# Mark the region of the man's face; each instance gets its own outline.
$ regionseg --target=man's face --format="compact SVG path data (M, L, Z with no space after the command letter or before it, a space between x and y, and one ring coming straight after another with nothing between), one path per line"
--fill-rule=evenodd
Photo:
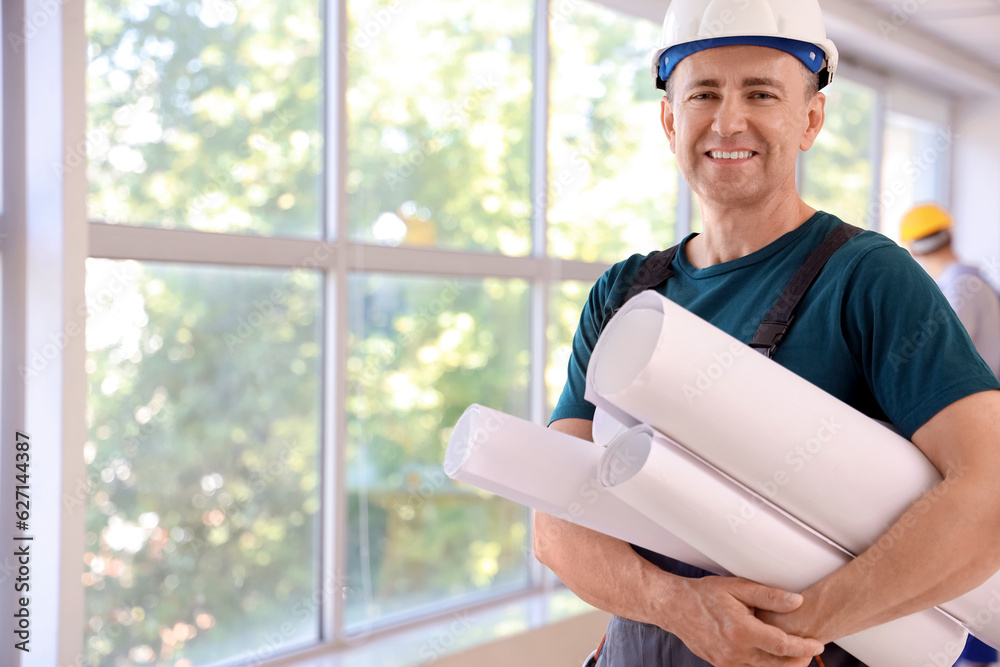
M728 46L708 49L689 56L679 63L673 74L673 102L663 101L663 124L681 171L691 188L702 200L724 206L744 206L762 203L795 191L795 164L799 149L808 150L822 126L825 96L819 93L807 101L802 66L793 56L775 49L755 46Z

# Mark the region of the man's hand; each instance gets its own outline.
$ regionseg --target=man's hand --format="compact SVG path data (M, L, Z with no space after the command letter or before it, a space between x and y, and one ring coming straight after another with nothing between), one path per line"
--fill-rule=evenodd
M670 628L695 654L717 667L723 667L751 665L755 667L806 667L824 648L822 643L814 639L793 636L755 617L756 610L784 613L797 609L803 602L802 596L766 586L741 578L713 576L685 581L689 594L684 596L686 603Z

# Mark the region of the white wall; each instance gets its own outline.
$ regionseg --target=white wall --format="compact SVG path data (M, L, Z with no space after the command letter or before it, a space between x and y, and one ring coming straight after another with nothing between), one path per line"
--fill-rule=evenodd
M966 103L959 108L955 121L955 137L953 164L952 207L956 222L956 250L961 257L970 263L987 265L987 274L995 283L1000 276L1000 98L985 102Z

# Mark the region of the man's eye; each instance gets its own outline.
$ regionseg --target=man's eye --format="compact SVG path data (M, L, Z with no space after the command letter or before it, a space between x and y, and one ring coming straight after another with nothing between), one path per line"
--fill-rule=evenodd
M753 94L754 99L774 99L774 96L769 93L763 92L758 92Z

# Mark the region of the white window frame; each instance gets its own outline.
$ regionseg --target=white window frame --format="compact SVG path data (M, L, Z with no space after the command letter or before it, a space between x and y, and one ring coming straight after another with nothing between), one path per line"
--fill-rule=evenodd
M347 392L348 276L357 271L469 278L517 278L531 282L530 348L531 352L530 417L539 424L546 420L545 368L548 357L547 331L550 288L567 280L594 282L608 265L563 259L548 256L546 207L536 207L532 220L533 251L529 257L419 248L373 246L350 242L345 185L347 159L344 49L330 47L346 43L346 0L325 0L324 238L311 240L177 230L88 222L86 169L55 169L86 144L84 0L3 0L3 210L0 220L3 331L0 429L5 447L0 451L0 578L3 586L12 586L10 548L13 538L13 433L30 425L33 446L32 497L48 501L33 506L31 534L35 535L31 574L32 652L17 651L9 640L0 643L0 664L15 666L82 665L84 613L82 573L84 504L60 501L79 497L87 483L81 445L86 439L85 311L84 278L87 257L292 269L311 256L324 274L323 428L322 433L321 588L324 595L319 644L295 655L280 656L265 664L287 664L294 659L348 648L351 639L343 634L344 604L336 583L345 580L347 525L344 470L347 416L340 407ZM532 126L533 202L545 202L547 196L549 53L549 0L535 0ZM465 598L401 617L378 631L386 634L463 609L550 591L556 581L539 563L529 565L529 586L516 591ZM658 22L663 8L652 0L597 0L613 9ZM873 200L879 189L884 101L879 87L873 140ZM690 230L691 194L681 178L676 211L678 238ZM18 369L30 366L33 353L51 353L43 372L25 382ZM16 601L9 588L0 598L0 616L12 619ZM866 83L877 80L868 70L846 67L842 73ZM9 35L32 33L16 50Z

